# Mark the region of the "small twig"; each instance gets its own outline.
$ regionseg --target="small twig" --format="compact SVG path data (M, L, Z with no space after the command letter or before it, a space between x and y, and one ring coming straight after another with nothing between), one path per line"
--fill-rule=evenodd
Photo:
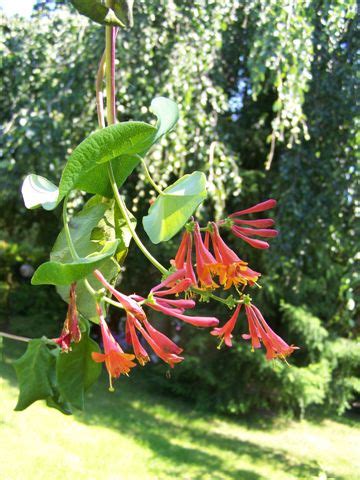
M273 131L272 134L271 141L271 145L269 154L266 162L265 167L266 170L270 170L273 158L275 152L275 148L276 138L275 131Z
M14 340L25 342L29 343L32 339L27 337L19 336L0 331L0 337L8 338Z
M98 121L100 128L105 128L104 107L103 94L102 85L104 77L105 69L105 50L100 61L95 84L96 88L96 102Z

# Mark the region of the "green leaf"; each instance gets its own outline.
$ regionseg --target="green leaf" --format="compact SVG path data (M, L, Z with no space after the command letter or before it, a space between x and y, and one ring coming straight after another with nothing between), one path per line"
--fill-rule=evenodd
M94 196L87 203L79 213L72 218L69 224L70 232L76 249L80 256L84 256L97 251L101 245L116 238L119 242L115 257L120 264L126 256L131 237L130 233L121 214L118 210L114 201L105 200L98 196ZM79 312L85 317L93 322L98 323L98 318L94 299L85 286L84 281L80 280L77 284L76 290L77 304ZM51 260L63 262L68 262L72 260L68 249L64 231L62 230L57 238L50 256ZM112 258L108 258L101 266L101 271L105 278L111 283L115 280L119 272L119 268L116 262ZM57 286L57 290L60 296L68 303L69 298L69 286ZM100 282L91 274L86 279L95 290L102 288Z
M58 204L72 189L87 185L86 177L92 170L97 168L100 164L104 163L124 155L133 155L148 149L152 144L156 133L156 129L150 125L142 122L124 122L98 130L78 145L70 156L62 174L59 186L59 191Z
M100 350L96 342L91 339L88 335L83 335L81 341L76 344L72 344L72 350L67 353L60 353L57 359L56 368L58 389L62 397L74 407L82 410L84 407L84 393L98 378L101 373L101 365L93 361L91 357L91 352L99 352Z
M71 0L71 2L78 11L78 12L96 22L100 24L117 26L124 27L125 25L123 21L123 12L119 11L120 6L123 2L119 0L113 0L117 8L114 6L114 10L110 8L105 6L101 0Z
M22 190L26 208L34 208L41 205L48 210L55 208L65 195L71 190L76 188L87 192L112 198L113 194L108 175L106 162L111 161L118 188L122 185L140 161L139 155L145 155L151 146L174 127L179 117L179 112L176 103L164 97L155 97L149 109L158 117L156 128L142 122L123 122L97 131L84 140L71 154L65 167L58 188L46 179L37 175L30 175L25 179Z
M172 185L166 188L163 192L150 207L148 215L143 218L143 224L144 228L152 242L156 244L160 242L169 240L182 228L197 207L206 197L206 176L201 172L195 171L190 175L186 175L179 179Z
M120 187L140 162L139 155L144 156L152 145L158 141L161 137L173 129L179 118L179 112L177 104L173 101L164 97L156 97L151 101L150 111L157 116L156 134L148 144L146 150L138 151L138 155L122 155L116 158L111 161L117 185ZM76 187L87 192L101 195L111 198L113 197L113 192L108 178L107 165L97 165L90 171L82 176L77 182Z
M62 413L66 415L71 415L72 413L71 404L70 406L69 402L63 400L61 396L57 390L54 390L54 394L46 399L46 403L48 407L57 409L58 410Z
M109 198L113 198L113 191L108 176L107 163L96 166L85 175L81 176L77 182L76 187L77 188L86 192L101 195ZM119 189L138 164L140 160L139 156L135 155L122 155L110 161L111 162L115 178L118 187Z
M21 190L24 202L26 208L33 209L42 206L46 210L51 210L55 208L57 204L58 194L58 187L44 177L30 173L24 180Z
M165 97L155 97L152 101L150 107L150 111L156 115L158 119L157 128L157 132L154 141L154 143L158 141L161 137L172 130L176 124L179 118L179 110L177 104L173 101Z
M91 234L93 230L98 224L104 216L106 211L111 207L113 203L109 201L104 201L98 196L94 196L85 204L82 210L71 218L69 225L70 234L76 250L81 257L85 257L90 254L98 251L99 244L91 242ZM68 248L66 237L64 229L62 229L57 238L49 258L53 261L57 261L63 263L69 263L72 259L71 255ZM115 240L114 236L111 240Z
M15 410L19 411L23 410L36 401L41 399L45 399L53 395L53 391L51 381L51 371L55 365L55 358L51 353L46 344L44 339L36 339L30 341L25 354L13 363L19 383L20 390L17 404Z
M94 323L100 323L96 309L96 305L94 297L90 294L85 285L84 279L77 282L76 291L77 307L79 311L85 318ZM112 259L108 259L101 267L101 272L108 282L114 284L119 274L119 268L116 262ZM85 278L94 290L98 290L104 287L92 274ZM56 288L58 293L65 301L69 302L69 286L57 286Z
M56 372L56 364L54 364L50 372L49 379L51 383L52 389L53 390L52 395L46 398L46 403L48 407L53 408L58 410L62 413L66 415L72 414L72 409L70 403L65 400L60 393L58 389L57 383ZM53 355L57 360L61 352L60 348L50 350L51 355Z
M31 282L34 285L48 284L57 285L67 285L84 278L102 265L104 260L114 255L118 245L118 241L116 240L112 242L107 242L101 250L97 253L93 253L86 257L78 260L73 260L69 263L62 263L54 261L51 261L44 263L38 267L33 276Z
M132 27L133 25L133 6L134 0L115 0L114 5L114 10L118 19L119 19L127 26Z

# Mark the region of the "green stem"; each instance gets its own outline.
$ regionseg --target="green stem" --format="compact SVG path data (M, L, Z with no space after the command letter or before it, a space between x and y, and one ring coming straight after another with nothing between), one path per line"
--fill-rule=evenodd
M74 260L79 260L80 258L76 251L74 244L72 240L68 223L67 211L67 207L68 195L67 195L64 200L63 207L63 221L65 234L68 247L70 251L71 255Z
M96 101L98 121L100 129L105 127L104 108L103 98L102 83L104 78L105 64L105 50L100 61L95 84L96 90Z
M105 50L106 66L106 81L107 103L107 116L108 126L116 122L115 114L116 110L115 99L115 28L106 26L106 46ZM108 173L115 200L123 216L131 234L135 242L141 251L156 268L163 274L167 274L168 270L156 260L143 244L135 231L130 218L124 201L119 193L110 160L107 164ZM108 0L106 5L111 6L112 2Z
M112 189L114 194L115 200L123 216L131 234L134 240L138 247L144 255L162 274L168 274L168 270L155 258L152 255L147 249L138 236L135 230L130 218L124 201L119 193L112 167L111 162L108 162L108 172Z
M4 332L0 332L0 337L8 338L13 340L25 342L29 342L31 339L31 338L20 336L15 335Z
M108 303L118 308L124 309L123 305L120 303L115 301L108 297L104 295L101 295L101 299L107 303ZM98 292L91 286L90 282L86 279L84 279L84 282L85 286L89 292L89 293L95 297L99 296L98 295Z
M198 294L199 295L206 295L206 297L211 298L217 301L226 305L228 305L228 300L226 299L224 299L214 294L209 292L205 292L202 290L195 287L191 287L190 290L194 293Z
M147 178L149 182L157 192L161 195L163 195L163 192L154 181L152 178L148 169L145 161L143 157L139 156L138 156L141 161L142 164Z
M114 27L106 26L105 29L106 33L105 40L106 38L105 54L106 70L105 68L106 78L106 99L107 119L108 125L116 123L116 113L115 90L115 36L116 32ZM110 4L111 7L111 2L107 2Z

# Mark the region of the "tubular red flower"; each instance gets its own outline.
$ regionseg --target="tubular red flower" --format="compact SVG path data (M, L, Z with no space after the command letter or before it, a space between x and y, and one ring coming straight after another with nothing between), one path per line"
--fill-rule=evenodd
M198 278L200 282L202 288L209 289L213 289L219 287L213 280L211 274L211 268L218 263L214 257L206 247L203 242L198 223L196 221L195 226L194 234L196 257L196 269Z
M174 260L173 259L170 263L178 270L167 278L173 277L175 279L185 278L190 279L190 286L197 286L197 280L193 269L192 262L192 235L190 232L186 231L183 235L179 248ZM168 280L166 279L161 285ZM155 291L155 289L152 290Z
M63 352L67 352L70 350L71 346L71 337L70 333L66 333L62 332L60 336L60 337L53 339L53 340L56 344L60 346L60 347Z
M128 374L131 368L135 367L137 365L132 361L135 357L135 355L124 353L122 349L112 335L104 318L100 307L97 304L97 309L100 320L100 324L104 349L104 353L92 352L92 359L98 363L105 362L106 367L108 372L110 385L109 389L113 392L112 378L117 378L122 374Z
M233 285L241 284L245 285L249 284L252 285L256 282L260 275L260 273L254 271L248 267L246 262L242 261L230 247L228 247L221 237L216 224L212 223L211 239L217 263L210 267L213 273L219 276L220 283L226 287L223 288L228 289Z
M175 364L180 362L184 359L178 355L182 352L182 349L179 347L167 337L163 334L150 325L150 324L146 319L145 323L144 321L145 329L138 320L135 320L135 326L140 332L153 350L157 356L167 363L173 368Z
M183 268L175 271L168 276L160 283L151 289L151 292L155 292L162 289L162 288L175 286L177 282L185 278L185 272L186 274L185 268Z
M54 339L54 342L58 344L64 352L68 352L71 346L71 342L79 343L81 339L81 331L80 331L78 314L76 304L76 283L73 283L70 288L70 292L68 309L67 314L62 330L61 334L59 338Z
M266 237L270 238L278 235L277 230L265 228L274 225L274 221L270 219L246 220L235 218L240 216L268 210L276 206L276 200L270 199L247 209L235 212L229 216L234 223L231 228L233 234L255 248L262 249L267 249L270 245L266 242L261 240L250 238L254 236ZM238 225L249 225L251 228L245 228Z
M147 303L148 306L154 310L159 311L163 313L172 317L177 318L189 324L199 327L213 327L218 325L219 321L217 318L213 317L188 316L183 314L177 309L171 308L166 306L163 302L161 303L155 299L155 303Z
M176 307L176 308L181 310L190 309L194 308L196 305L195 301L191 299L176 299L162 298L164 297L159 298L155 295L155 301L160 304L171 307Z
M186 292L192 284L192 283L191 279L187 278L185 278L179 282L172 287L172 288L165 290L157 290L156 292L156 287L150 291L152 292L150 293L156 293L156 296L166 296L174 294L177 295L180 293Z
M244 235L251 236L255 236L253 235L264 237L272 238L277 236L278 235L278 231L274 229L265 229L257 228L259 229L253 228L245 228L236 226L237 231L243 233Z
M230 218L240 216L246 214L255 213L265 211L271 209L275 207L277 203L275 199L270 199L263 202L257 204L249 208L239 211L233 213L233 214L229 215Z
M164 334L156 329L150 324L147 319L144 323L145 328L154 341L161 347L164 352L179 355L184 350L176 344Z
M99 270L95 270L94 273L95 277L108 289L123 306L126 311L132 314L141 321L145 319L146 317L145 313L141 307L134 299L117 291L104 277Z
M192 247L193 243L192 236L190 236L189 239L187 247L187 252L185 266L186 274L186 278L190 278L192 283L191 284L191 285L196 287L198 285L198 281L195 274L193 267L192 260Z
M284 359L291 354L295 350L299 348L292 345L290 346L269 327L258 308L253 305L245 305L246 316L247 316L249 327L249 334L242 335L244 339L251 339L253 349L254 348L260 348L262 342L266 349L266 358L269 360L276 358L280 358Z
M240 224L252 226L259 228L264 228L272 226L276 223L273 219L264 219L250 220L236 219L236 218L232 220L237 224Z
M260 249L266 249L270 247L269 243L257 239L253 239L244 235L238 227L232 225L231 230L234 234L236 236L252 246L252 247Z
M240 311L242 305L238 304L233 314L229 320L220 328L216 328L209 333L220 338L220 343L218 349L224 341L228 347L232 347L232 333L235 327Z
M170 262L178 269L178 270L183 268L185 263L185 260L187 252L189 239L190 239L191 235L188 231L185 231L184 233L176 255L174 260Z
M156 293L157 296L164 296L174 294L178 294L187 291L192 284L192 280L190 278L186 278L186 267L176 271L172 273L164 280L159 284L154 287L149 291L152 293ZM162 290L166 287L171 287L164 290Z
M127 343L131 343L133 348L134 353L136 357L140 364L140 365L144 366L150 359L145 349L141 344L138 337L136 332L135 327L136 318L132 314L128 313L127 315L126 328L126 334L127 332L126 339Z

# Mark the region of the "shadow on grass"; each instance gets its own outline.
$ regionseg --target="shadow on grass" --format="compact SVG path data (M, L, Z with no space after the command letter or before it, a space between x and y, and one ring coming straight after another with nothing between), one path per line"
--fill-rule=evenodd
M130 379L124 379L118 382L117 391L113 394L108 393L105 376L87 396L86 411L74 414L76 419L87 425L100 425L119 432L133 439L153 452L154 459L160 459L163 466L162 471L167 476L200 480L210 474L212 479L257 480L267 478L249 469L230 469L229 465L243 460L245 464L263 467L267 465L276 472L287 473L296 478L315 478L322 470L316 461L302 462L291 458L279 449L273 449L209 430L212 425L219 417L194 411L187 404L161 396L149 390L148 385L139 379L141 372ZM0 363L0 374L12 384L16 386L16 378L8 356L4 356L6 361ZM191 468L191 475L187 476L187 469ZM331 476L334 479L341 480L340 477ZM230 457L231 461L226 460Z

